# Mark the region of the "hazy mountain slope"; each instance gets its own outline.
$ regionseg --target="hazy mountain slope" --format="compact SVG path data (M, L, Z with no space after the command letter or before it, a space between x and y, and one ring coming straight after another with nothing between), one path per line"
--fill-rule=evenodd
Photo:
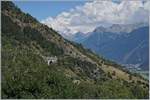
M84 41L82 43L85 47L89 48L99 54L101 54L105 57L113 60L119 63L124 64L131 64L136 65L138 64L141 69L144 70L148 70L148 60L149 62L148 53L149 48L148 50L149 42L148 44L149 37L149 33L148 35L149 29L149 27L145 26L143 27L137 28L132 31L128 33L119 31L119 33L113 33L113 32L110 27L108 30L104 28L100 27L98 28ZM123 30L124 28L119 28ZM131 30L130 27L129 30ZM113 29L114 31L114 28ZM127 29L128 31L128 28Z
M73 37L73 39L71 40L79 42L84 41L85 37L86 39L86 34L85 34L81 32L77 32Z
M2 18L2 79L2 98L57 98L148 98L148 81L143 79L139 76L133 75L127 71L122 69L121 66L107 60L99 57L84 48L78 44L73 43L68 41L64 39L56 32L52 29L40 23L34 18L28 14L24 13L19 9L11 2L6 2L2 1L2 13L1 11ZM50 57L55 55L58 59L57 62L48 66L47 63L43 57Z

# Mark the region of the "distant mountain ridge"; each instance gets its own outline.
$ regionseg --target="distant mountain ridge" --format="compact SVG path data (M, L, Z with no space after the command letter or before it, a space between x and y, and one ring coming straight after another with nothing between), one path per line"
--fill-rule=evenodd
M109 27L106 27L106 28L102 26L96 28L93 32L99 32L100 33L101 31L101 34L103 29L103 34L105 32L109 32L118 34L121 33L119 34L124 33L129 33L136 29L139 29L137 28L148 26L147 24L143 23L139 23L135 24L114 24Z
M149 44L148 42L149 38L149 26L143 24L135 25L123 25L115 24L110 27L107 28L101 27L96 28L93 32L91 32L89 36L84 39L84 41L77 40L79 41L74 40L72 40L82 44L87 48L91 49L92 50L98 54L102 54L105 57L112 60L116 61L121 64L131 64L136 65L138 64L140 69L144 70L148 70L149 66L148 64L149 60L148 56Z

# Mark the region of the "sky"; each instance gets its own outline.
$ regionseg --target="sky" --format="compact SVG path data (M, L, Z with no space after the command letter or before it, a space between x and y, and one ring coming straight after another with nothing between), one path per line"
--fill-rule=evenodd
M91 1L83 0L69 0L71 1L64 0L60 0L54 1L55 0L51 1L30 1L26 2L20 1L15 1L14 3L25 12L27 12L38 19L41 23L45 24L59 32L60 34L71 35L69 34L74 34L78 32L87 33L92 31L97 27L102 26L106 27L113 24L131 24L144 23L148 23L149 21L149 13L150 1L148 0L121 0L123 1L117 0L112 0L114 1L108 0L89 0Z
M69 11L69 9L74 8L77 6L82 5L87 1L83 0L79 0L72 2L73 1L58 0L60 1L54 0L50 0L52 1L13 1L15 4L16 5L23 11L30 14L35 17L40 21L49 17L49 16L54 17L61 13L61 12L65 11Z

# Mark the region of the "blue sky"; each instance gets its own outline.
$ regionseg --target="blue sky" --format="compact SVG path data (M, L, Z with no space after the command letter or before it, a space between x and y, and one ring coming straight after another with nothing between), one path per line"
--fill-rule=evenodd
M39 1L14 1L15 4L23 11L30 14L40 21L44 19L45 19L50 16L54 17L58 15L59 14L64 11L68 11L72 8L74 8L79 5L83 5L86 1L83 0L79 1L64 1L58 0L60 1L43 1L45 2Z

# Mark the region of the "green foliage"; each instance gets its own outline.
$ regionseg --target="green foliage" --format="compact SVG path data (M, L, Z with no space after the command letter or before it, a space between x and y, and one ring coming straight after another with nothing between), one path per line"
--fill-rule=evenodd
M34 29L30 27L25 27L22 32L21 29L20 31L21 27L19 27L16 23L12 22L12 20L8 17L2 14L2 32L3 32L2 36L8 37L21 42L25 44L26 45L30 45L32 41L34 41L41 46L44 50L43 54L48 56L49 55L57 55L55 56L62 55L63 53L63 49L62 49L56 45L56 44L45 39L40 32L35 29ZM46 50L47 53L45 53Z
M149 94L148 91L147 93L148 89L145 89L137 84L131 87L131 91L133 94L135 98L144 99L145 99L149 98Z
M32 41L36 41L44 50L44 52L48 52L48 54L43 53L48 56L49 55L55 55L56 56L64 54L63 53L63 49L62 49L56 45L56 44L45 39L40 32L35 29L33 29L30 27L25 27L24 30L24 39L25 43L30 42L32 39Z
M79 77L83 78L83 80L86 76L86 78L89 77L93 79L94 79L94 77L91 73L95 74L93 73L94 72L92 71L97 69L97 66L96 65L86 61L80 60L82 59L75 58L68 56L64 56L66 57L63 57L60 63L63 65L64 65L64 67L68 68L69 67L72 71L77 73ZM99 69L99 74L97 75L101 76L101 78L104 78L104 80L108 79L106 78L108 77L104 76L104 74L103 70ZM78 72L79 70L79 74ZM99 78L100 80L100 76Z
M125 98L123 99L131 98L129 99L133 98L132 92L128 89L130 88L128 88L122 84L121 85L121 81L115 80L110 80L112 81L107 81L103 83L103 84L99 86L98 91L99 96L103 98L110 98L114 99L119 98Z
M2 12L2 18L1 16L2 20L2 32L6 34L4 35L10 36L11 36L11 37L15 35L15 34L12 33L19 33L20 31L20 27L13 22L9 17L6 17ZM8 28L8 26L9 26L9 27ZM3 34L2 33L2 35L3 35Z
M71 80L67 78L61 73L58 72L52 68L50 69L46 64L41 57L33 53L30 49L27 51L28 48L17 47L17 49L13 48L13 44L9 44L9 46L3 45L4 48L1 50L3 51L2 56L3 57L2 68L2 98L72 98L76 96L76 90L74 89L75 87ZM11 50L10 53L6 52L10 50Z

